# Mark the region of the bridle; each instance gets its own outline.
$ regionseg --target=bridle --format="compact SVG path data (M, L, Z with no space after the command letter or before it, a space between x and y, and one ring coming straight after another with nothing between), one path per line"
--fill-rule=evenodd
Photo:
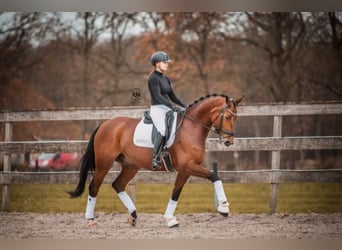
M223 135L234 136L234 132L229 130L225 130L223 127L223 123L224 119L228 119L229 118L224 116L225 111L227 111L232 115L236 117L237 117L237 113L234 112L228 108L227 104L226 103L222 109L221 109L219 114L217 116L213 121L213 124L219 117L220 119L219 126L218 128L214 126L213 125L213 130L211 127L210 130L219 135L220 139L224 138L223 137Z
M216 134L219 135L219 139L223 139L223 135L234 136L234 132L229 130L225 130L223 127L223 123L224 119L227 119L228 121L228 117L225 117L224 115L226 111L230 113L232 115L236 117L237 117L237 113L233 112L232 110L228 108L227 104L225 104L221 109L219 113L216 117L212 122L213 123L218 119L220 119L219 126L219 127L212 126L210 127L205 124L186 114L187 109L179 113L183 114L182 115L183 117L183 121L185 117L186 118L194 122L199 124L203 127ZM180 127L182 123L181 121L180 125Z

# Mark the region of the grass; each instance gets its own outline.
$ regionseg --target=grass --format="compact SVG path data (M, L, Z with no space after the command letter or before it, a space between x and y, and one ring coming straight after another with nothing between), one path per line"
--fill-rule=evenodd
M33 184L31 185L11 185L10 190L10 196L11 200L10 211L44 213L58 213L81 212L85 212L87 191L80 198L70 199L65 191L74 189L75 185L47 185ZM342 183L304 183L300 184L280 184L278 194L278 205L277 212L282 213L305 213L309 212L322 213L331 213L342 212ZM230 209L232 213L268 213L269 209L270 184L223 184L230 203ZM216 212L214 208L213 188L210 183L207 184L186 184L180 197L176 213L180 214L187 213L191 213ZM136 187L136 205L138 212L149 213L163 213L169 200L172 189L172 185L166 184L138 184ZM101 187L98 197L96 207L96 211L126 213L126 210L115 194L111 186L103 184Z
M322 184L307 183L303 184L284 184L280 185L279 189L278 204L278 211L285 213L311 212L320 213L329 213L342 212L342 183L332 183Z

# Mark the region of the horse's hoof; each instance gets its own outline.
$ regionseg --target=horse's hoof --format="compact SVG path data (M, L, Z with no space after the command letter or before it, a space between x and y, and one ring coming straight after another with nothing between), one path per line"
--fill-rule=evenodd
M229 213L219 213L224 217L228 217L229 215Z
M89 219L88 222L87 227L90 228L95 228L97 225L96 221L93 219Z
M128 223L132 226L136 226L137 220L137 218L132 217L134 216L129 215L128 219Z
M175 217L170 217L172 218L168 218L167 221L167 226L170 228L178 227L179 225L179 224Z
M217 210L222 216L227 217L228 217L229 213L229 203L227 202L222 202L224 203L220 203L217 208Z

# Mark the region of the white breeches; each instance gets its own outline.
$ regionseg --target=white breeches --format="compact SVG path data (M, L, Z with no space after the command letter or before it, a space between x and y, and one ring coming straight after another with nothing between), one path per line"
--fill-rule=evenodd
M162 136L165 136L166 127L165 120L166 113L172 109L164 105L151 105L150 110L150 114L154 124L159 132Z

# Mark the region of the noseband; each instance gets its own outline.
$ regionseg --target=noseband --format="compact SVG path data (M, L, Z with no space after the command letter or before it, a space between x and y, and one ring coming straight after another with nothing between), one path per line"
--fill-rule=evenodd
M224 119L228 119L229 118L224 116L225 111L228 111L231 115L236 116L237 116L237 113L235 113L231 110L229 109L227 105L225 105L221 110L217 117L215 118L213 122L214 122L219 118L220 118L219 127L214 127L214 129L210 129L210 130L219 135L220 139L222 139L223 135L234 136L234 132L229 130L225 130L223 127L223 123Z

